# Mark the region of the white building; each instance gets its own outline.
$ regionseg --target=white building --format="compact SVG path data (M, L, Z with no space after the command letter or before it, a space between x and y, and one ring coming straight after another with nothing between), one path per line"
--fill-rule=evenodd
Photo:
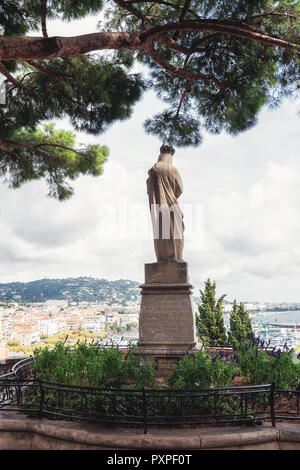
M54 319L43 318L39 320L39 327L40 335L44 335L51 336L56 335L59 331L58 320Z
M21 331L15 335L15 339L19 342L21 346L30 346L36 343L40 342L40 333L38 329L36 329L28 327L29 328L25 328Z
M103 316L87 316L82 322L82 329L93 333L98 334L104 331L105 329L105 317Z
M138 323L139 317L139 315L137 314L127 314L123 313L125 314L119 314L119 323L118 321L119 326L123 327L131 323Z
M1 313L0 311L0 344L1 342L5 343L11 339L12 335L12 327L13 323L8 313L6 313L2 311Z

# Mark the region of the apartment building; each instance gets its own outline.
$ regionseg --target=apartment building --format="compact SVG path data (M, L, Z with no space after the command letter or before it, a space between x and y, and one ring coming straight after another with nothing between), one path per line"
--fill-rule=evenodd
M123 327L130 323L137 322L138 322L139 318L139 315L135 313L134 315L133 313L131 314L124 313L118 315L119 321L119 323L118 321L119 326Z
M30 346L36 343L40 342L40 333L38 328L34 328L29 326L23 326L21 330L16 331L14 335L16 341L19 341L20 345L23 346Z
M60 332L59 331L59 323L57 319L53 319L48 317L44 317L40 319L39 320L39 327L40 335L45 335L50 336L55 335Z

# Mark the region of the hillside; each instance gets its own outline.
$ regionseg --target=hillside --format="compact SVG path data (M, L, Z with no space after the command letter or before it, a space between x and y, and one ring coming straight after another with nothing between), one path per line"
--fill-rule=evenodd
M122 280L110 281L103 279L98 279L87 277L81 277L77 278L57 279L43 279L25 283L19 282L0 284L0 303L9 301L26 302L44 302L48 300L67 300L73 302L79 302L83 301L92 302L118 303L125 306L128 301L138 301L140 294L139 283L131 280Z

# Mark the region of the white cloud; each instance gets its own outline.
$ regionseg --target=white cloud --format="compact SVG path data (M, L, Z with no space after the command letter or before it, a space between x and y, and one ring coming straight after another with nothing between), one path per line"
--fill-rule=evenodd
M300 300L300 295L296 289L291 299L290 285L300 274L300 187L299 183L300 171L300 162L292 159L293 163L278 163L268 162L265 172L257 182L238 190L231 189L217 193L207 200L205 207L206 237L207 245L203 247L206 253L194 252L193 269L195 264L200 266L200 271L195 278L196 282L200 283L209 276L218 280L221 285L229 286L233 296L239 293L253 300L264 297L264 300L285 300L284 291L289 300ZM261 287L265 285L265 292Z
M204 143L199 149L177 149L174 159L184 181L184 192L181 198L181 206L203 207L203 231L198 238L185 240L184 258L189 262L191 278L196 288L201 287L207 277L215 279L222 293L226 290L232 297L272 300L277 296L282 300L300 300L300 294L294 280L295 276L299 276L300 244L298 216L300 205L298 146L299 142L298 131L299 121L295 113L296 107L287 102L274 113L264 112L257 127L238 137L206 135ZM0 188L0 222L1 234L0 255L2 266L0 281L29 280L45 277L59 277L87 275L112 279L129 278L143 282L144 263L155 261L152 239L135 239L132 229L127 239L104 239L99 236L101 205L110 204L116 209L125 201L130 210L135 204L139 211L145 210L144 218L140 211L140 223L150 223L145 182L148 170L157 159L160 144L156 138L144 134L141 123L159 104L150 93L138 104L132 120L114 125L102 137L78 134L78 140L109 145L110 151L109 161L105 165L104 174L98 178L80 177L74 183L75 193L71 200L61 203L46 197L47 188L43 182L33 182L18 190L8 190L3 184ZM283 142L282 120L286 125L288 140ZM64 121L57 123L57 127L70 128L69 124ZM197 221L187 217L184 223L189 224ZM136 231L142 229L137 224Z
M225 195L214 195L208 204L207 216L211 234L221 242L223 246L235 252L256 254L270 252L285 246L300 247L300 220L298 215L300 207L300 188L299 184L300 168L300 162L294 167L276 164L270 162L266 173L260 180L245 191L233 191Z

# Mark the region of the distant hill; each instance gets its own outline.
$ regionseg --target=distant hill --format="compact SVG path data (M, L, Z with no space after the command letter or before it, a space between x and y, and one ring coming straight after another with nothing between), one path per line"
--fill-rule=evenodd
M137 301L140 297L139 283L131 280L124 280L110 281L103 279L98 279L87 277L81 277L77 278L57 279L44 279L25 283L19 282L0 284L0 303L10 301L24 302L28 303L35 302L44 302L48 300L67 300L73 302L79 302L83 301L92 302L104 302L108 304L117 303L125 306L128 301Z

